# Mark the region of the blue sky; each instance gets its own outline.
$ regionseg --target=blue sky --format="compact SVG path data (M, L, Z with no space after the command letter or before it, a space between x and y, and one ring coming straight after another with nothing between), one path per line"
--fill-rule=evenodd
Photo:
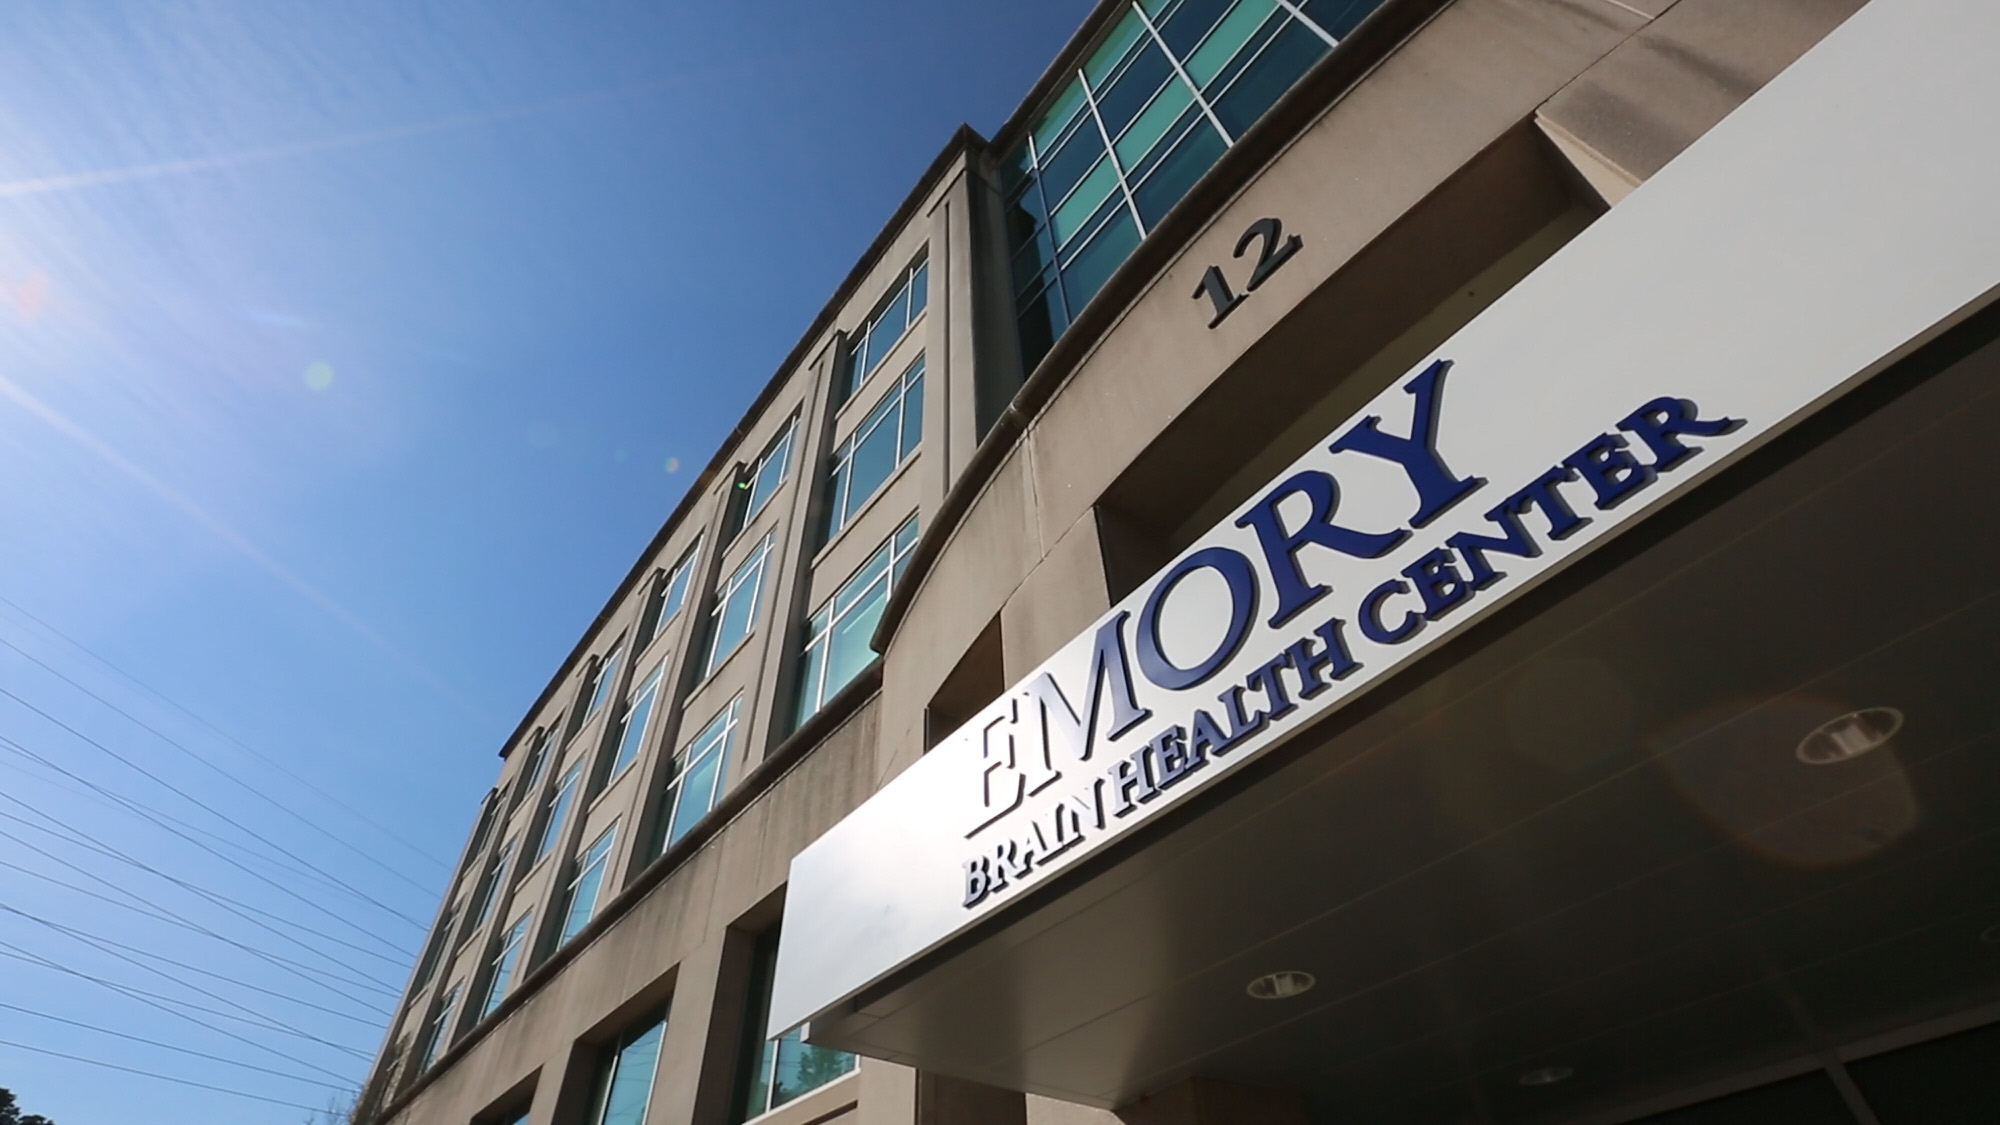
M1089 9L1086 0L964 5L903 0L845 3L98 2L0 11L0 1040L315 1107L333 1093L271 1070L335 1085L360 1081L507 734L713 450L958 123L996 129ZM298 1122L306 1112L0 1045L0 1084L59 1124Z

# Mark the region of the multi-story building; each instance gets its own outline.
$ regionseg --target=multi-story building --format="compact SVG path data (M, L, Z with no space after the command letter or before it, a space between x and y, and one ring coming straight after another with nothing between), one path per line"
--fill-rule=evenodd
M2000 227L1991 216L2000 8L1969 0L1103 0L995 138L952 137L579 640L515 731L364 1097L360 1119L411 1125L1087 1125L1098 1122L1959 1122L2000 1117L2000 772L1995 547L2000 415Z

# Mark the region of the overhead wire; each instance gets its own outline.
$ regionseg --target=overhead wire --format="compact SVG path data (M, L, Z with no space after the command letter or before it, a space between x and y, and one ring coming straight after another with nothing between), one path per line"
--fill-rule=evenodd
M157 907L136 906L45 873L0 859L0 868L13 870L138 914L207 936L286 970L306 981L356 1003L366 1003L328 984L330 980L376 992L394 999L401 995L390 989L346 980L318 968L251 946L215 932Z
M100 1026L58 1015L0 1001L0 1008L38 1018L174 1052L328 1089L345 1089L324 1081L254 1064Z
M155 912L172 913L186 921L187 916L110 880L95 872L24 840L0 827L0 837L11 841L150 908ZM392 987L389 982L370 976L363 970L264 923L248 914L217 903L235 916L324 959L387 991ZM329 973L328 976L358 987L362 983Z
M307 1032L214 991L120 953L95 937L70 932L69 937L113 958L134 966L197 994L227 1005L243 1015L218 1011L182 998L169 996L83 974L79 970L72 973L109 988L170 1003L309 1042L361 1058L368 1057L356 1048ZM10 948L21 952L15 959L34 958L36 963L70 973L74 969L11 943L0 942ZM203 1022L202 1026L230 1035Z
M367 1008L376 1018L357 1015L321 1005L294 995L267 988L221 973L114 940L94 932L67 925L0 902L0 912L12 914L97 948L101 951L181 985L240 1007L234 1002L133 958L137 957L161 963L325 1014L360 1024L371 1029L379 1029L382 1020L392 1015L390 1010Z
M0 793L0 800L6 800L35 813L57 827L51 828L0 809L0 818L55 837L73 845L155 876L243 917L239 911L301 930L327 941L399 967L406 965L407 959L382 953L310 928L302 924L160 870L121 849L112 848L90 839L8 794ZM247 916L245 920L267 929L271 928ZM18 840L0 829L0 834Z
M294 859L298 857L217 809L58 718L5 687L0 687L0 694L123 764L255 839ZM332 918L341 918L338 914L231 858L224 856L205 845L197 844L212 854L281 890L302 903ZM421 930L425 928L424 923L403 912L364 895L365 899L391 915Z
M94 983L188 1022L312 1070L345 1081L345 1077L334 1071L278 1050L270 1045L224 1029L190 1014L183 1009L252 1024L266 1030L284 1031L283 1027L270 1027L188 1001L101 978L39 955L8 942L0 941L0 956L23 961ZM333 1045L337 1049L365 1060L367 1056L359 1051Z
M432 854L311 781L257 750L193 711L137 678L40 617L10 599L0 596L0 603L146 693L161 701L249 755L446 873L452 870L451 863Z
M59 1058L185 1086L198 1088L281 1106L306 1110L310 1112L321 1112L324 1108L279 1099L235 1089L139 1069L105 1061L1 1039L0 1047L7 1047Z
M429 893L429 889L378 858L231 773L190 748L12 642L0 636L0 647L5 647L114 713L120 716L234 784L325 836L421 892ZM392 909L328 872L313 868L348 893L386 910Z

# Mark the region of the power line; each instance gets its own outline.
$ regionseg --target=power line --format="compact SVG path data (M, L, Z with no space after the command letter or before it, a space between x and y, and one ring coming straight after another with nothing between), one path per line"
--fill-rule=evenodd
M282 871L305 878L328 887L334 886L314 872L274 856L264 854L235 840L207 829L136 798L119 796L116 800L60 772L51 777L12 764L9 769L40 781L48 783L92 802L124 812L136 814L139 809L150 815L141 818L168 822L260 862L268 863ZM19 757L27 758L26 754L0 739L0 749L10 749Z
M99 1060L0 1039L0 1047L8 1047L82 1063L185 1086L194 1087L267 1103L319 1113L325 1107L316 1107L177 1077L138 1069Z
M41 964L138 997L148 997L310 1042L362 1058L367 1057L359 1050L292 1027L228 997L117 952L100 939L77 932L68 932L66 936L195 993L218 1001L245 1014L241 1016L208 1008L184 999L151 992L88 975L6 942L0 943ZM64 928L7 907L0 908L43 923L62 932ZM193 1021L235 1039L232 1033L201 1021ZM305 1065L303 1061L281 1054L280 1056ZM259 1049L271 1049L258 1043Z
M197 798L52 715L10 690L0 686L0 694L109 756L274 850L308 866L314 866L205 802ZM242 869L276 887L307 905L335 919L340 916L258 872ZM387 913L421 930L425 927L422 922L356 890L357 895ZM238 866L243 866L203 845L197 845Z
M10 599L0 596L0 602L143 691L171 707L286 777L447 873L452 870L451 863L438 858L307 779L295 773L278 761L263 754L174 700L146 684Z
M0 792L0 798L28 810L56 827L51 828L0 810L0 817L148 873L219 905L233 908L231 912L244 911L301 930L330 942L400 967L404 964L403 960L309 928L300 923L164 872L120 849L108 847L69 828L54 818L7 794Z
M0 838L9 840L97 883L145 905L156 911L168 912L168 908L134 891L36 845L30 843L4 829L0 829ZM234 915L331 963L354 973L364 980L376 982L385 990L389 987L388 983L368 976L358 968L339 959L326 952L297 939L244 913L218 903ZM360 983L328 973L331 977L359 987Z
M92 982L146 1005L216 1033L337 1079L346 1080L340 1074L303 1059L287 1054L259 1041L240 1035L179 1010L183 1007L195 1011L252 1024L266 1030L287 1031L278 1025L267 1026L193 1003L93 976L0 940L0 956L23 961ZM365 1060L367 1056L356 1050L332 1045L337 1049Z
M429 890L388 864L273 797L212 762L194 750L161 731L5 638L0 638L0 645L14 652L78 691L255 796L337 843L421 892ZM321 872L344 890L376 905L386 907L329 873Z
M380 1026L380 1020L347 1013L210 970L107 938L99 934L66 925L0 902L0 912L10 913L82 942L163 978L247 1011L253 1010L156 968L113 951L117 950L211 978L254 992L375 1029ZM385 1019L393 1014L385 1009L366 1009Z
M149 904L150 908L135 906L44 873L0 860L0 868L10 869L141 915L207 936L241 950L286 970L306 981L356 1003L366 1003L315 977L323 977L352 987L365 988L393 998L399 998L400 994L388 989L348 980L325 971L239 942Z
M0 1001L0 1008L110 1036L212 1061L329 1089L344 1089L323 1081L253 1064L103 1027Z

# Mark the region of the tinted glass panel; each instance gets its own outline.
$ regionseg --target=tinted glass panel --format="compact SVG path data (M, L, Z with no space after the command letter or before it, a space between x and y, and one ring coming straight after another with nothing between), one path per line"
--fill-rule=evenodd
M1216 160L1226 148L1222 139L1209 124L1203 120L1181 139L1147 179L1134 192L1135 201L1145 222L1150 225L1158 222Z
M1172 68L1165 55L1156 44L1148 43L1138 54L1131 65L1098 95L1098 110L1107 134L1116 137L1172 74Z
M1159 26L1160 38L1177 57L1185 59L1230 6L1230 0L1186 0Z
M1087 124L1044 163L1041 184L1044 197L1051 206L1056 206L1091 169L1104 151L1103 140L1094 125Z
M671 845L683 837L712 808L723 754L718 744L691 762L680 781L667 843Z
M1296 20L1286 26L1218 99L1215 109L1223 127L1236 136L1263 115L1328 48L1326 42Z
M616 776L635 760L642 745L656 697L661 672L656 671L641 690L624 721L625 725L611 768L611 775Z
M1343 38L1369 14L1380 5L1381 0L1308 0L1300 6L1306 14L1336 39Z
M1083 67L1086 76L1093 86L1101 86L1134 44L1145 35L1144 27L1137 13L1128 10L1108 37L1090 57Z
M1121 138L1116 142L1115 149L1121 164L1134 179L1143 174L1135 168L1193 103L1193 92L1176 77L1169 80Z
M1042 166L1047 167L1049 154L1060 139L1066 127L1076 120L1085 105L1084 94L1081 85L1073 78L1064 88L1033 132L1033 142L1042 156Z
M1112 273L1130 254L1139 241L1138 230L1129 213L1121 210L1070 264L1064 276L1064 282L1070 299L1079 307L1088 302Z
M1026 298L1021 308L1017 321L1024 370L1030 372L1051 347L1054 339L1067 325L1067 319L1063 315L1060 292L1052 286Z
M906 384L902 408L901 433L898 459L907 459L920 443L922 426L923 388L922 364L920 359L916 373Z
M897 464L898 425L892 409L886 417L871 418L867 429L857 435L850 463L847 501L843 525L864 507L867 502L892 474ZM893 397L888 405L893 407L896 401Z
M642 1125L657 1065L663 1022L657 1022L618 1048L608 1061L600 1077L600 1087L590 1119L591 1125Z
M1208 39L1185 61L1185 68L1195 83L1205 89L1230 66L1241 50L1255 38L1261 42L1260 30L1275 30L1278 20L1271 18L1280 14L1273 0L1239 0Z

